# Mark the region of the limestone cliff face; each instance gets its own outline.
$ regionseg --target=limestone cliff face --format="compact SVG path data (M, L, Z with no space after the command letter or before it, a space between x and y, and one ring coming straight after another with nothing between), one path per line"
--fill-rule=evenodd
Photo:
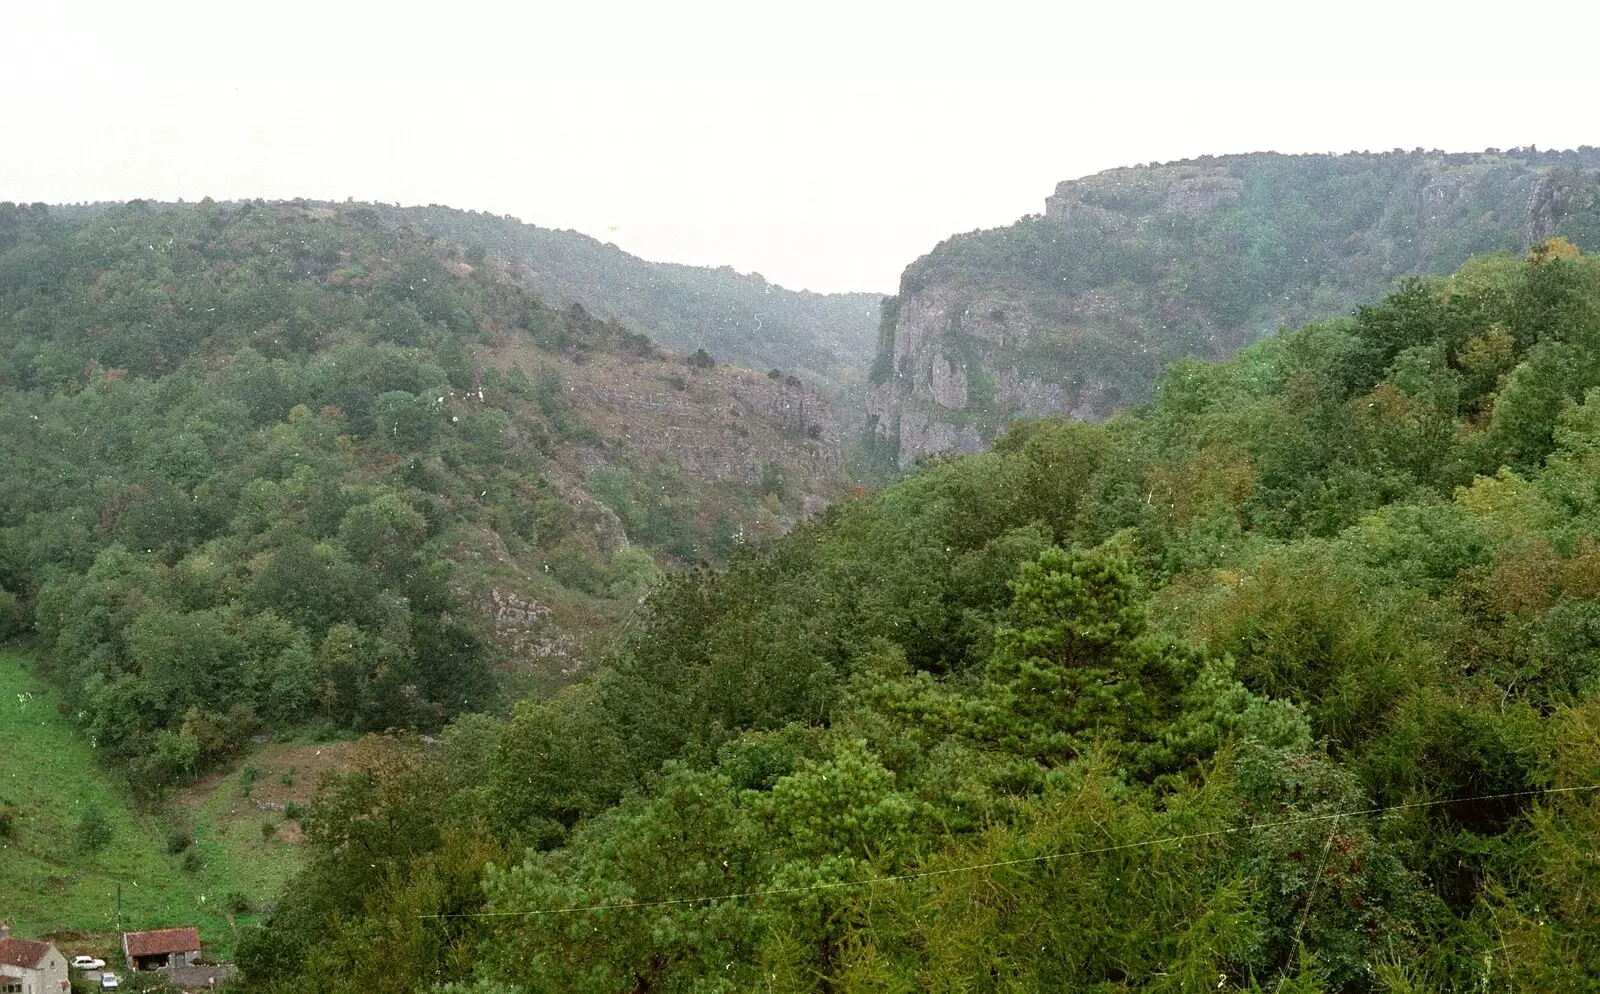
M670 463L692 481L749 488L760 485L764 473L779 472L802 506L820 508L837 497L841 491L842 429L831 403L817 391L794 377L775 377L722 364L708 369L697 368L670 354L592 356L578 363L537 353L525 343L512 341L482 352L493 365L553 369L561 375L570 401L595 433L592 442L562 446L549 475L580 481L596 470L628 462ZM596 501L576 494L573 501L581 508ZM597 522L597 534L613 531L605 522ZM625 536L602 545L627 545Z
M723 365L712 371L662 375L660 363L610 363L591 363L567 370L571 398L599 428L606 447L593 451L596 464L613 459L616 452L648 453L652 458L673 460L688 476L707 481L753 485L758 484L764 465L780 464L795 478L814 482L819 489L833 491L842 463L840 432L831 406L819 393L801 384Z
M869 420L879 437L898 440L897 458L903 466L921 455L938 452L982 452L998 426L991 412L1001 409L1011 417L1035 417L1056 414L1088 419L1103 419L1115 406L1117 398L1104 381L1047 379L1024 369L1020 359L1040 331L1037 319L1000 293L965 294L957 285L907 295L886 344L893 369L888 378L873 385L868 396ZM952 328L965 340L953 343Z
M833 408L818 392L792 376L771 376L718 363L708 368L666 351L556 354L537 348L526 336L501 335L476 351L486 368L534 370L559 381L572 420L583 427L561 439L545 438L537 480L524 480L525 499L531 507L549 493L558 496L566 517L564 545L597 562L610 562L620 549L653 541L617 513L595 481L621 474L645 480L726 537L733 531L750 543L776 538L843 495L841 427ZM472 565L470 593L495 631L500 646L521 672L552 688L583 674L609 643L594 641L595 633L614 631L614 623L551 582L539 551L516 553L493 530L464 541L457 556ZM657 535L656 552L695 561L661 544ZM451 403L483 403L474 391ZM527 430L513 420L507 435Z
M1385 292L1400 277L1452 270L1472 254L1524 250L1533 241L1562 233L1587 249L1600 249L1595 176L1600 150L1585 147L1575 152L1395 153L1336 156L1243 155L1119 169L1059 184L1043 211L1004 228L954 236L906 269L898 296L886 300L868 400L869 426L880 450L903 466L928 453L980 451L1010 419L1055 415L1099 420L1126 404L1149 400L1163 367L1182 357L1222 358L1277 328L1342 313Z

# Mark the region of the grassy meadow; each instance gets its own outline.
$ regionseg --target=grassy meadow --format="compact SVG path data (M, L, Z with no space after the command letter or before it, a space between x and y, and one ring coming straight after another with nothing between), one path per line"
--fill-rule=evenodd
M236 926L250 920L264 902L273 900L298 864L298 825L284 817L281 807L310 798L319 770L342 754L342 743L319 746L267 745L226 776L213 777L156 805L137 805L128 789L98 763L94 746L63 712L61 694L31 674L26 651L0 650L0 804L16 808L9 836L0 839L0 919L12 918L17 935L33 937L49 933L105 933L102 945L115 945L117 887L122 887L122 926L131 929L196 924L208 954L223 959L233 948Z

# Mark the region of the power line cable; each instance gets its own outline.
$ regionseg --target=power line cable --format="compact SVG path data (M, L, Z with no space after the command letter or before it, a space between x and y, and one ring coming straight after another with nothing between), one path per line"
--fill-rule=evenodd
M1352 811L1328 813L1180 835L1166 836L1107 846L1082 849L983 863L844 881L835 881L788 888L768 888L699 897L676 898L645 902L622 902L562 908L421 915L420 919L454 919L500 917L529 917L623 910L639 910L776 896L895 883L954 874L1105 854L1166 844L1176 844L1273 829L1457 804L1600 791L1600 783L1584 786L1545 788L1477 796L1402 803Z

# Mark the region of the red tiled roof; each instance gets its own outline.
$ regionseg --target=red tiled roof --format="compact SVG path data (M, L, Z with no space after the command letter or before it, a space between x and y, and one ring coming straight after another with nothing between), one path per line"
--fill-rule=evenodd
M196 927L181 927L139 932L125 933L123 939L124 949L127 955L136 957L196 951L201 948Z
M35 969L51 948L49 943L7 937L0 939L0 965L21 967L27 969Z

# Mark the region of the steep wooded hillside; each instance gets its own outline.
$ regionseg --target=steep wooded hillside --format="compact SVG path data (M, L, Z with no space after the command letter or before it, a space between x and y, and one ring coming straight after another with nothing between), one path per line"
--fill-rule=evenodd
M1399 153L1340 155L1241 154L1113 170L1059 185L1044 211L1003 228L954 236L906 269L898 296L886 304L868 404L871 432L883 459L904 464L929 451L978 451L1009 419L1059 413L1092 420L1150 398L1160 371L1180 356L1223 358L1261 335L1377 299L1402 276L1449 272L1473 254L1503 250L1520 252L1539 239L1561 234L1585 249L1600 248L1600 148L1571 152Z
M756 991L839 994L893 991L1382 994L1426 991L1593 992L1600 978L1600 438L1600 265L1557 238L1527 256L1475 258L1449 278L1416 279L1359 312L1265 339L1224 364L1185 360L1168 372L1155 403L1097 424L1058 418L1012 425L990 452L938 460L714 571L681 572L646 601L640 622L593 680L499 718L458 720L434 742L378 738L307 816L309 864L264 926L239 942L244 990L472 994Z
M827 403L797 382L669 353L617 322L547 305L493 260L465 261L457 246L390 222L368 208L261 203L131 204L68 209L0 206L0 601L5 635L36 633L51 676L67 691L98 750L151 788L187 779L230 756L251 735L311 723L342 728L435 727L454 714L493 706L509 686L570 679L656 580L659 565L720 560L745 542L776 536L837 492L839 443Z
M564 306L576 302L598 317L616 319L665 346L688 354L701 348L719 360L761 372L777 369L837 398L862 385L874 354L880 295L869 293L822 294L789 290L771 283L758 274L741 274L726 266L715 268L649 262L575 231L546 229L511 218L434 206L397 208L379 204L372 207L395 222L413 225L420 231L452 240L475 257L482 252L507 262L507 272L541 297Z

